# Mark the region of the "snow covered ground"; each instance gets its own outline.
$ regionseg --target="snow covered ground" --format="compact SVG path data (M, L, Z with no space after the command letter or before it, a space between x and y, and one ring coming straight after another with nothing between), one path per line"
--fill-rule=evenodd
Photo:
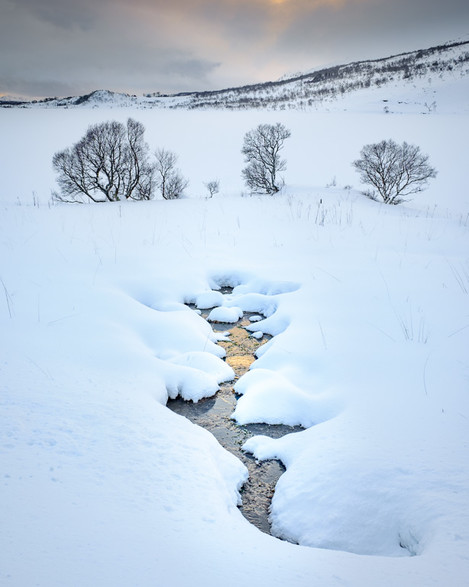
M0 458L0 584L7 586L137 586L302 585L458 586L469 585L469 193L467 187L467 114L385 114L381 112L221 112L0 109L1 144L0 219ZM222 306L220 314L256 311L264 317L250 328L275 335L237 387L242 395L234 415L239 422L262 421L304 425L305 431L276 440L256 437L245 447L261 459L276 456L287 465L272 502L273 532L291 542L261 534L243 518L236 507L246 472L243 465L219 446L212 436L164 407L169 395L198 399L216 392L218 382L231 377L209 324L183 304L190 301L206 306L208 297ZM81 138L90 123L132 116L145 124L149 145L174 149L191 186L184 201L50 206L52 154ZM440 172L428 189L403 207L387 207L364 198L351 163L364 144L386 138L418 144ZM293 132L284 149L288 163L285 192L275 197L243 196L241 143L245 132L262 122L282 122ZM203 182L220 179L220 194L207 200ZM236 287L227 299L210 292L224 285Z

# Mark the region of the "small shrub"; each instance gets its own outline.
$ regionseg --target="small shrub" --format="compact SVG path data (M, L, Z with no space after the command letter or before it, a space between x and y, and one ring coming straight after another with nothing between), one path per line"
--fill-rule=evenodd
M207 198L211 198L218 193L219 193L219 184L220 184L219 180L213 180L204 184L209 194Z
M158 149L155 154L156 158L156 163L157 185L163 198L168 200L181 198L189 182L182 176L180 171L176 168L177 158L176 154L165 149Z

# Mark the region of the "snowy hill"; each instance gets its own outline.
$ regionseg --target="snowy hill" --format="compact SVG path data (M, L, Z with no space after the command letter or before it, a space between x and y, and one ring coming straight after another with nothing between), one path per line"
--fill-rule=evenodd
M300 73L275 81L226 89L170 95L155 93L142 96L99 90L83 96L62 98L48 98L44 100L25 102L8 99L0 100L0 107L81 107L96 108L104 106L148 108L221 109L248 109L257 108L279 110L290 109L355 110L358 101L360 109L390 112L407 112L458 111L469 108L466 97L469 89L469 41L460 41L379 59L356 62ZM453 87L462 90L454 92Z
M108 107L119 106L131 106L136 97L123 93L118 93L107 90L96 90L86 95L61 98L54 97L41 100L34 100L25 102L18 98L14 98L7 96L0 98L0 106L7 107L69 107L78 106L97 107L104 106Z
M348 109L355 101L367 102L371 96L377 97L380 109L390 101L395 102L399 109L408 111L409 102L417 100L420 108L428 112L436 107L435 102L440 89L450 84L463 82L467 88L469 69L469 41L457 43L453 43L427 49L376 60L357 62L313 71L278 81L212 92L199 92L181 99L181 105L190 108L218 107L237 108L261 108L286 109L331 108L335 107Z

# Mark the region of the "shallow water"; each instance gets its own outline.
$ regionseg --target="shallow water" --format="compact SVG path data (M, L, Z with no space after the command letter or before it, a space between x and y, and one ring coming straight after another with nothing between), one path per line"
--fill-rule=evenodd
M236 377L232 382L221 384L220 389L215 396L201 400L197 403L179 398L168 401L167 406L173 411L186 417L194 423L210 431L224 448L240 459L248 467L249 477L241 490L242 500L241 511L248 520L263 532L270 533L269 510L276 483L285 469L278 460L258 461L251 455L243 452L241 447L248 438L259 434L277 438L289 433L300 431L302 427L293 427L282 425L271 425L259 423L240 426L230 417L236 406L237 397L233 388L235 382L244 374L255 359L255 351L270 338L266 334L258 341L244 328L251 323L249 319L253 314L246 313L236 324L217 323L211 324L214 331L230 333L229 342L222 341L218 343L226 349L226 360L235 371Z

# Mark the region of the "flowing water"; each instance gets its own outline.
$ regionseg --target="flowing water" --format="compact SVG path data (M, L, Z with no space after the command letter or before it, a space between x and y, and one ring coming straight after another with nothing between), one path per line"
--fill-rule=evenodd
M242 500L241 511L248 520L263 532L270 533L269 510L276 483L285 469L279 460L258 461L251 455L242 451L242 446L247 439L258 434L278 438L292 432L301 431L302 427L292 427L283 425L251 424L240 426L230 417L236 406L237 396L233 388L234 384L249 368L254 361L257 348L268 340L269 336L265 335L260 339L255 338L244 328L251 323L250 319L254 314L245 313L242 319L235 324L213 323L212 327L215 331L229 333L229 341L222 341L218 343L226 349L226 360L236 373L234 381L221 384L220 389L214 397L201 400L196 403L178 398L168 401L167 406L175 412L186 417L194 423L210 431L224 448L240 459L248 467L249 477L241 490Z

